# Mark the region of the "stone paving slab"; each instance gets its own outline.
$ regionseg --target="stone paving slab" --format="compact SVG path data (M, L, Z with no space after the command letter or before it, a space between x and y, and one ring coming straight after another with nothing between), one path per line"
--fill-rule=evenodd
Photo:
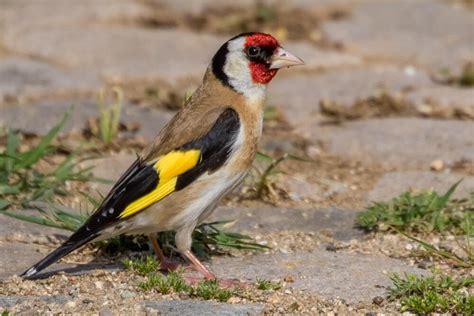
M80 73L77 71L70 71L62 69L52 65L20 57L7 57L5 58L0 58L0 104L6 101L20 101L24 98L40 97L44 96L62 94L87 92L96 89L100 86L100 82L98 78L92 74Z
M354 228L357 211L336 208L318 209L311 209L267 208L245 208L219 207L207 221L228 220L236 220L235 224L228 230L235 231L245 231L257 233L266 233L286 230L291 231L314 232L322 232L333 237L338 240L345 241L357 238L364 236L363 232Z
M342 41L344 45L369 57L392 59L409 63L418 64L429 67L432 71L437 71L445 67L457 69L465 62L473 59L474 41L474 13L460 5L455 6L452 2L440 0L400 0L396 1L363 1L353 7L350 19L326 22L322 28L329 38L336 41Z
M240 1L228 0L222 0L217 2L214 0L196 0L192 1L184 0L150 0L151 3L159 6L176 13L198 15L203 14L209 7L221 9L237 8L253 10L256 3L254 0L244 0ZM294 0L290 1L272 0L265 0L264 3L273 6L278 6L286 8L299 8L308 10L335 5L348 5L362 1L367 1L365 0Z
M57 295L49 296L51 295L39 296L10 296L0 295L0 308L5 309L13 308L12 307L25 301L27 301L33 306L35 302L39 301L47 303L64 304L71 300L71 297L61 295ZM29 311L25 311L25 314L29 314ZM35 314L32 310L30 314Z
M415 89L432 85L431 80L427 74L420 70L403 68L391 66L373 66L369 67L354 67L329 70L319 74L293 74L284 72L279 74L269 86L267 104L278 107L293 126L306 137L311 136L307 129L313 126L319 122L319 102L324 99L338 102L344 105L350 106L358 99L376 95L381 92L398 93L405 90Z
M254 6L255 4L254 0L246 0L238 1L228 0L224 0L216 2L215 0L196 0L192 1L184 0L151 0L150 3L151 3L175 13L184 14L199 15L205 12L209 7L216 8L226 9L231 8L249 8Z
M417 167L428 169L432 161L440 159L449 164L463 159L474 160L474 124L470 121L441 120L414 118L390 118L386 119L376 119L347 122L340 126L313 126L310 130L311 139L323 141L327 146L328 150L344 157L376 162L389 166L394 166L406 168Z
M440 172L418 171L408 171L406 172L390 172L385 174L377 181L372 190L368 194L368 199L371 201L386 201L398 196L401 193L411 189L423 190L428 189L432 189L441 194L445 192L455 183L461 179L463 180L456 190L453 196L459 198L468 196L470 192L474 192L474 177L456 174L451 174Z
M42 247L42 246L20 242L14 242L0 241L0 280L8 278L15 274L18 275L35 263L41 259L46 255L37 251L38 247Z
M94 118L98 118L98 108L95 101L88 99L78 100L42 101L34 104L24 105L0 106L0 126L20 130L24 132L42 135L46 134L52 127L60 121L66 111L73 105L75 105L72 113L64 128L63 132L81 132L86 126L88 119ZM144 137L148 139L153 139L162 127L171 119L174 114L173 112L150 108L143 108L124 103L121 119L122 123L139 123L140 127L136 134Z
M66 67L80 69L89 73L96 74L109 81L137 80L141 79L158 80L169 83L192 78L200 80L211 58L226 38L200 33L196 33L172 29L145 29L136 27L114 26L91 26L86 29L81 26L72 25L59 28L38 28L22 33L4 36L4 45L9 49L38 58L52 60Z
M205 316L216 315L260 315L263 308L263 304L231 304L208 301L186 300L179 300L169 301L163 300L165 301L149 301L139 304L144 307L147 312L157 312L164 315L174 316L201 315Z
M97 0L75 1L51 0L27 1L29 0L2 0L2 5L0 11L0 25L2 26L0 33L14 35L20 32L25 32L40 27L63 27L67 25L79 25L103 23L123 22L132 21L149 16L152 14L146 5L140 1L130 0Z
M411 272L419 274L426 274L423 270L409 266L399 260L378 256L344 252L332 252L320 249L316 249L310 253L305 252L288 254L258 255L241 258L218 257L213 259L211 267L217 275L249 280L254 280L258 277L272 280L285 278L290 275L294 277L295 281L287 286L300 289L304 289L308 292L315 293L327 298L334 298L338 297L349 303L356 303L361 302L370 303L375 296L385 296L386 287L392 284L386 273L394 272L398 273Z

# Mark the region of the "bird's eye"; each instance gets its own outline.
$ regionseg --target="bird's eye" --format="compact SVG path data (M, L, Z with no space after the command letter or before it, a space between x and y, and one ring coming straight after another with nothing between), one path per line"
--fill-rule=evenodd
M256 46L250 46L248 49L248 56L251 57L257 57L260 53L260 47Z

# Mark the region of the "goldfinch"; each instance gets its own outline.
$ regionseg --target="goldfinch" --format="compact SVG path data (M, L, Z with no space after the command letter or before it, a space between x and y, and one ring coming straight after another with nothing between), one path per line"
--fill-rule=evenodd
M76 249L90 242L105 239L122 234L147 234L164 269L167 261L154 237L155 233L163 231L176 231L175 241L178 251L186 258L208 279L216 278L191 252L192 233L196 226L210 215L221 198L238 185L250 169L257 150L257 144L262 133L263 108L267 85L281 68L304 64L302 60L282 48L274 37L268 34L255 32L240 34L223 44L212 59L201 84L184 106L161 131L155 139L117 181L100 206L76 232L71 235L67 241L21 275L31 277Z

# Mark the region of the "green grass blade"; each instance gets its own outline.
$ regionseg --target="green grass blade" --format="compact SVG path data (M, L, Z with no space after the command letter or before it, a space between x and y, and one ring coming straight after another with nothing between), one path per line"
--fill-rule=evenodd
M61 225L47 218L29 215L20 214L19 212L1 211L0 214L3 214L7 216L28 222L51 227L62 229L64 229L63 225Z
M10 130L8 133L7 140L6 153L5 151L6 156L11 157L11 158L6 159L4 168L7 173L10 173L13 169L14 164L15 160L11 159L14 157L16 158L17 150L19 142L19 138L18 135Z
M435 204L436 209L440 209L444 207L445 207L452 195L455 191L458 186L463 180L464 179L460 179L459 181L452 185L449 189L443 196L438 199L436 199L436 206Z
M10 203L7 201L3 199L0 199L0 211L6 209L9 205L10 207Z
M18 163L15 167L16 170L24 168L28 168L37 162L48 153L48 148L53 140L59 133L63 128L70 115L72 110L72 106L64 115L60 122L56 125L42 138L40 143L36 147L30 151L22 155L22 161Z
M59 164L49 175L61 180L68 179L70 174L73 174L72 169L74 166L73 159L74 161L75 155L71 154Z
M257 152L256 157L257 160L272 162L273 162L274 159L272 157L265 154L261 152Z
M20 186L18 185L13 186L6 184L0 184L0 195L16 194L20 193Z

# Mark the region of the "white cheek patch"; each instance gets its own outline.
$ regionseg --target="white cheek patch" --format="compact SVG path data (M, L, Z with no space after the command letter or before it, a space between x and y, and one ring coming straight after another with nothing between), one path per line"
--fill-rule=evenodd
M227 55L226 62L223 69L229 80L229 82L235 90L243 94L252 102L260 102L265 99L266 85L260 84L253 81L249 67L249 62L243 51L245 44L245 38L238 38L228 43L228 48L229 52Z

